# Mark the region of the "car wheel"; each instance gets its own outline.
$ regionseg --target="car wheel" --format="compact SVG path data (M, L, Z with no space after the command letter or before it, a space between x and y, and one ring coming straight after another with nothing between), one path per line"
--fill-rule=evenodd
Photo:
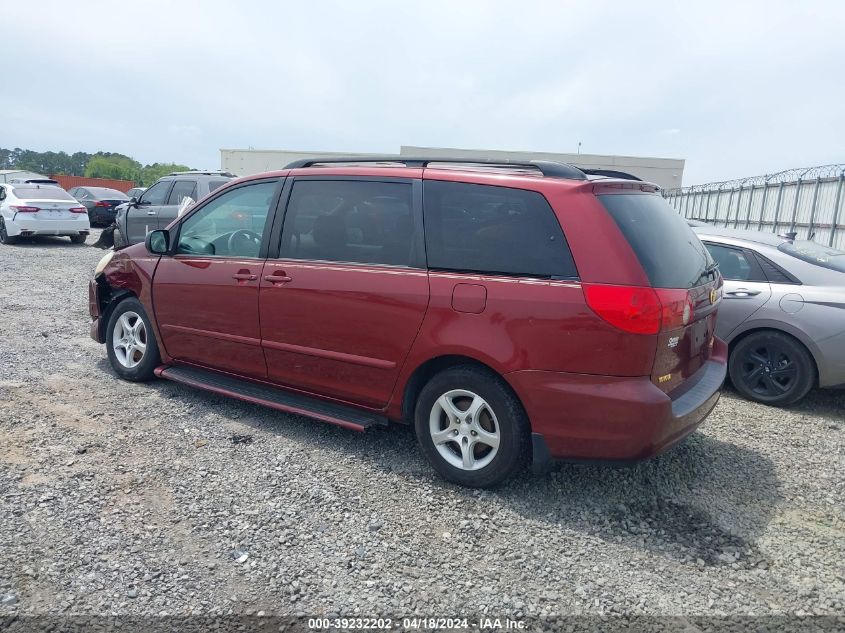
M84 244L87 238L87 234L77 234L79 235L74 235L70 236L70 239L73 244Z
M117 248L122 247L128 245L128 241L124 239L121 232L119 228L115 227L112 238L113 243L113 247Z
M796 338L781 332L769 330L754 333L741 340L732 350L729 361L729 371L731 380L735 387L743 396L758 402L774 406L784 406L792 404L804 397L813 386L815 378L815 363L807 350Z
M0 216L0 243L7 245L15 244L18 240L17 236L9 236L6 228L4 219Z
M154 369L161 363L156 338L143 305L136 298L128 298L119 303L112 312L107 325L106 338L107 353L111 364L116 373L125 380L140 382L154 378Z
M521 404L502 379L489 371L470 365L452 368L435 375L421 391L415 409L415 428L418 441L425 455L436 471L445 478L461 485L484 488L497 485L513 475L527 464L529 453L529 423Z

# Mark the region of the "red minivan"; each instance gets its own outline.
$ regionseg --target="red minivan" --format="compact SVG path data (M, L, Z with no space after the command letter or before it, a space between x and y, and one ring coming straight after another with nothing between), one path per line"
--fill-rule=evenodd
M413 424L423 452L439 474L462 485L495 486L530 462L539 470L552 460L633 460L656 455L690 434L715 406L726 371L726 345L713 335L722 282L716 264L684 220L669 208L654 186L626 174L590 171L552 162L506 163L490 161L383 157L300 161L283 170L234 180L211 194L164 230L152 231L142 243L109 254L100 263L90 286L91 337L104 344L115 372L125 380L142 381L156 376L360 431L391 422Z

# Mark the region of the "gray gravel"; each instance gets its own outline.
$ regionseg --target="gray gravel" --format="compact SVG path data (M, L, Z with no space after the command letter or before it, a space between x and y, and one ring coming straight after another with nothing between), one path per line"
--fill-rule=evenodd
M54 238L13 247L0 246L0 576L0 614L224 614L228 613L445 615L642 614L845 614L845 528L845 392L815 392L801 405L787 411L751 404L728 392L702 429L670 454L629 469L569 464L544 477L526 475L494 493L461 489L437 479L418 453L412 433L401 426L360 434L234 401L164 381L140 385L120 382L110 369L103 349L88 338L86 280L103 251Z

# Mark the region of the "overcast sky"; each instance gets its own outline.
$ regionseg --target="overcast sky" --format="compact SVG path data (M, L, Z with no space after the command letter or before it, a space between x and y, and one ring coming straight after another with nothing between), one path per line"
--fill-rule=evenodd
M449 1L402 2L328 1L292 3L224 0L164 2L129 0L104 2L63 1L4 2L0 91L0 147L74 151L117 151L147 162L174 161L195 167L220 168L219 148L394 152L402 145L573 152L580 140L582 153L686 158L685 185L845 160L845 2L583 2Z

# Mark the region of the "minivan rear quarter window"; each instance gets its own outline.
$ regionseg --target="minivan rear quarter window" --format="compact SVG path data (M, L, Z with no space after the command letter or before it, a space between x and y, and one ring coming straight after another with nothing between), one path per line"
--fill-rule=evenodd
M625 194L598 195L599 199L608 211L634 251L653 287L682 289L694 287L707 282L708 273L714 268L714 261L702 243L684 219L671 208L661 196L652 194Z
M428 265L433 269L524 276L574 278L577 274L572 256L558 220L546 199L539 192L504 187L432 180L426 180L424 184L425 231Z

